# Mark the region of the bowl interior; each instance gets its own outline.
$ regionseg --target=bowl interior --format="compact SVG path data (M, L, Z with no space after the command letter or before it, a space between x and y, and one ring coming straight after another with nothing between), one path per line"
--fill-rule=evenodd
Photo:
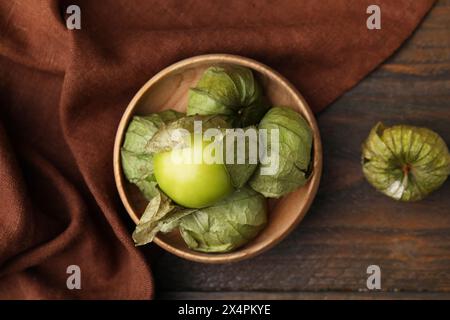
M133 115L144 115L170 108L180 111L185 112L188 100L188 89L195 86L205 69L213 65L231 63L245 66L251 68L261 83L267 96L273 105L279 105L291 107L301 113L309 123L314 133L313 173L308 183L296 191L278 200L269 200L269 217L267 226L254 240L233 252L221 254L212 254L200 253L189 249L177 231L166 234L160 234L154 239L157 244L172 253L184 258L200 262L215 263L237 261L257 254L273 246L291 231L301 220L306 213L316 193L322 169L322 152L319 133L313 114L300 94L280 75L266 66L252 60L241 57L226 55L207 55L184 60L165 69L159 73L143 86L130 103L123 117L118 130L114 154L115 177L121 198L128 212L136 223L144 210L147 202L135 186L127 182L122 173L120 162L120 148L126 128Z

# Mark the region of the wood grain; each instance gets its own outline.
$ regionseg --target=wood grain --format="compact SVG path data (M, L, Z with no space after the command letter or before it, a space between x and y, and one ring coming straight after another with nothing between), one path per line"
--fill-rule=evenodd
M450 299L450 293L426 293L428 294L413 292L398 292L394 293L390 292L356 293L351 292L347 293L337 292L232 292L178 292L164 292L158 296L159 299L168 300L255 300L337 300L385 300L389 299L404 300L446 300Z
M152 264L160 297L227 298L257 297L262 298L304 298L373 297L373 293L366 293L367 265L378 264L382 271L382 291L385 298L449 298L450 290L450 181L446 182L442 188L423 201L409 204L396 202L378 193L364 180L360 165L360 146L372 126L380 120L387 124L406 123L430 127L439 133L450 146L450 0L443 0L438 2L413 36L395 55L369 76L318 116L324 150L324 172L318 195L308 215L290 236L274 248L262 255L250 260L228 265L210 266L188 262L164 253Z

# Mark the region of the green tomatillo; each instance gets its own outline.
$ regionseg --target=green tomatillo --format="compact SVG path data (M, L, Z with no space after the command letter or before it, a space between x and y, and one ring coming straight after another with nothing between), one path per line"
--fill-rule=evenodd
M436 133L430 129L404 125L397 125L390 127L385 127L382 123L378 123L371 131L362 148L362 164L365 177L375 188L392 198L403 201L416 201L422 199L430 193L440 187L445 181L450 173L450 155L444 140Z
M193 143L189 146L180 148L175 148L169 151L162 152L155 154L153 161L154 173L157 182L161 190L169 197L178 204L188 208L203 208L211 205L230 194L234 189L229 175L224 164L215 162L211 157L214 156L207 150L210 143L205 141L200 137L192 139Z

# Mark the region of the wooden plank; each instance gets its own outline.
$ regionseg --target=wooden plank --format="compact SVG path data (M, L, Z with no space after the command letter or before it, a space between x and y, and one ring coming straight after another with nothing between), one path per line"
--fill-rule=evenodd
M230 265L207 265L192 263L163 252L153 265L158 290L162 297L183 298L257 298L265 299L292 298L297 299L326 298L450 298L450 181L437 192L421 202L408 204L395 202L378 193L364 180L360 165L360 146L372 126L379 120L388 124L405 123L430 127L438 132L450 145L450 0L443 0L438 2L419 29L403 48L377 70L318 116L324 147L324 173L318 196L304 221L288 238L267 253L253 259ZM382 294L361 293L366 287L366 267L372 264L380 265L382 273ZM435 292L423 294L423 290Z
M163 300L182 300L186 299L195 300L370 300L446 300L450 299L450 294L434 293L401 292L395 293L359 293L337 292L166 292L156 298Z

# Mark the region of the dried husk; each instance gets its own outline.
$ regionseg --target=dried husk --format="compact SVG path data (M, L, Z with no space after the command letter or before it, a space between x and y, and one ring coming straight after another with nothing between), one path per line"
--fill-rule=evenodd
M430 129L405 125L397 125L390 127L385 127L382 123L378 123L371 131L362 148L362 164L365 177L374 187L386 195L397 200L406 201L416 201L422 199L442 185L450 173L450 155L447 145L439 135Z

